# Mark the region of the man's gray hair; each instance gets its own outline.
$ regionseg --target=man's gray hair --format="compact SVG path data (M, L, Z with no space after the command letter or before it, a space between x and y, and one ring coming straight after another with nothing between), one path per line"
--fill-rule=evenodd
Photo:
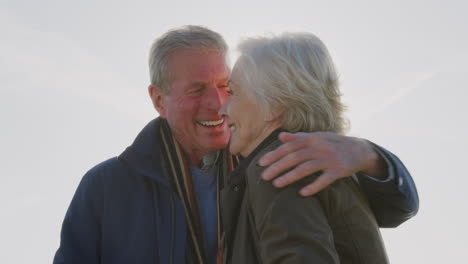
M240 43L238 47L240 54L239 60L241 73L245 78L251 94L263 113L278 113L277 117L282 127L291 132L302 132L325 131L343 134L347 128L348 122L343 116L345 107L341 102L341 94L339 90L338 79L334 64L326 47L320 39L311 33L286 33L279 36L253 38L247 39Z
M224 39L220 34L209 29L201 26L189 25L170 30L154 41L150 50L149 59L149 65L151 84L160 88L165 94L169 93L170 89L169 85L171 80L171 74L168 70L168 61L171 54L177 50L188 49L196 49L219 50L226 59L226 67L228 64L227 57L228 47Z

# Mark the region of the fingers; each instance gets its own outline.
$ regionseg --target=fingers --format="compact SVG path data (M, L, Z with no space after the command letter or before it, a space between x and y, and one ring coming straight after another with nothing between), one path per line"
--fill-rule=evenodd
M292 170L278 178L273 181L273 185L276 187L281 188L298 181L309 175L311 175L321 170L320 163L317 161L307 161L296 167Z
M300 166L294 170L298 169L299 171L306 170L310 164L304 161L310 160L308 161L313 161L313 150L309 148L310 149L302 149L296 150L296 145L290 145L289 149L280 149L283 145L278 148L278 149L274 151L285 152L285 155L278 160L277 160L272 164L264 170L261 177L265 180L271 180L286 172L288 170L296 166L301 165L305 166ZM271 152L268 154L275 155L277 154ZM294 152L289 150L294 149ZM263 166L262 164L259 165Z
M259 166L268 166L274 163L288 155L297 151L303 149L307 148L313 145L313 137L309 134L305 134L308 136L304 136L304 133L290 133L282 132L279 136L280 140L284 142L281 146L274 150L264 155L259 161ZM294 164L298 166L298 163Z
M305 196L311 196L322 190L331 184L337 179L340 177L335 173L329 172L325 172L320 176L312 183L302 188L299 192L300 195Z
M286 174L274 180L273 185L277 187L284 187L318 171L324 172L314 182L306 186L300 190L300 194L304 196L310 196L320 191L332 183L337 179L351 175L357 171L362 170L363 165L360 157L365 157L365 155L356 153L363 148L355 138L348 137L326 132L300 133L286 133L284 132L279 135L279 139L284 143L275 150L263 156L259 161L259 165L267 167L263 172L261 177L265 180L271 180L286 172Z
M277 161L283 158L289 154L299 150L299 149L304 147L304 144L297 141L292 141L294 142L290 142L283 144L276 149L264 155L259 161L259 165L262 166L268 166L272 164L276 164Z
M284 143L303 137L303 133L295 133L281 132L278 137L280 141L282 141Z

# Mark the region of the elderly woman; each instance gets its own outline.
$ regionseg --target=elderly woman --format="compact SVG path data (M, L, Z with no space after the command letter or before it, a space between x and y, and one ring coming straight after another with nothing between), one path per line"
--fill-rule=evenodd
M232 132L229 151L243 158L239 167L233 172L221 194L222 219L225 233L224 263L388 263L387 257L375 218L355 181L350 177L338 181L312 197L301 197L298 193L299 189L318 175L313 175L299 183L279 190L259 177L264 168L258 165L259 157L281 145L276 136L282 131L294 132L303 131L324 131L342 134L346 126L338 85L338 77L328 51L320 39L309 33L283 34L278 37L249 39L240 44L240 56L232 72L231 95L220 111L227 119Z

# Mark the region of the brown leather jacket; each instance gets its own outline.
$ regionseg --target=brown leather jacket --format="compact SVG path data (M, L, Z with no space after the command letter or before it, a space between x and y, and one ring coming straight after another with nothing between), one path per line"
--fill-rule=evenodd
M247 264L255 263L360 263L384 264L388 261L378 226L365 198L354 180L350 177L337 181L316 195L309 197L301 197L297 191L308 182L312 181L317 175L311 176L303 181L282 189L277 189L268 182L261 180L260 175L264 168L257 165L258 159L281 144L277 139L277 132L271 135L251 154L247 157L228 179L224 188L221 193L222 222L225 233L225 244L223 258L223 263Z

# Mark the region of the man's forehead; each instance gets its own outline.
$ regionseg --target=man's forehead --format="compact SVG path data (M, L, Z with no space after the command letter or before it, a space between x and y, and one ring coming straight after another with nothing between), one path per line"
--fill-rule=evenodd
M184 79L191 82L226 81L229 79L230 69L226 63L224 55L221 51L213 50L209 51L203 50L179 50L170 55L168 62L168 70L173 80Z
M168 59L168 64L173 64L184 60L189 60L195 57L198 61L199 60L203 58L207 58L205 60L209 58L214 59L212 58L216 58L226 66L227 66L227 58L225 53L221 50L216 49L198 48L192 48L190 49L179 49L174 51L169 54Z
M190 82L190 86L201 86L207 84L207 82L212 82L209 80L195 80ZM228 76L227 76L224 78L217 79L214 81L221 83L228 83L230 80Z

